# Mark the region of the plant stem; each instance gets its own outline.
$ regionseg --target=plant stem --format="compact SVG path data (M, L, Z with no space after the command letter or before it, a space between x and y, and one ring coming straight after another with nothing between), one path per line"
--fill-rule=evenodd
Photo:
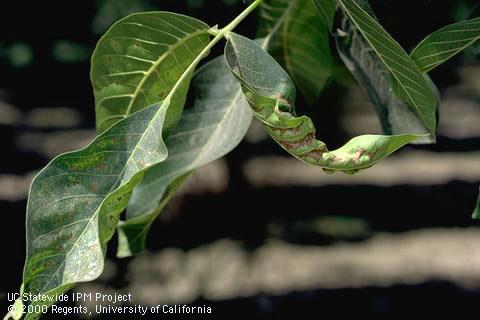
M176 90L178 85L192 72L193 72L197 64L209 53L210 49L224 37L227 33L231 31L257 7L265 0L255 0L251 5L247 7L244 11L227 25L223 28L219 30L216 26L210 29L208 32L215 36L205 48L201 52L186 70L181 77L174 87L170 92L169 96L167 96L167 99L171 98L173 94ZM165 205L169 198L161 202L150 214L158 215L163 209Z
M219 31L220 34L224 34L231 31L242 21L264 1L262 0L256 0L249 6L239 15L225 27L220 30Z
M221 40L227 33L231 31L265 0L256 0L251 4L239 15L226 26L218 31L215 27L208 31L215 36L188 67L176 83L165 100L171 99L176 91L180 85L194 70L199 62L206 56L207 56L211 48Z

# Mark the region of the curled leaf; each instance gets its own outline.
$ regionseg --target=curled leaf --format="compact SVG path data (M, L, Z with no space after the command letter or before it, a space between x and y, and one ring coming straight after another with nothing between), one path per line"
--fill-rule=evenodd
M294 104L296 95L295 88L292 81L288 75L274 59L253 41L234 33L228 33L228 41L225 50L225 55L229 68L242 85L243 91L256 117L263 122L264 126L271 137L292 155L308 163L320 166L327 170L342 171L348 173L354 173L359 170L367 168L384 158L402 146L416 139L418 135L409 134L389 136L373 135L365 135L354 138L342 147L333 151L329 151L324 143L317 139L315 135L315 128L311 119L305 116L295 116Z

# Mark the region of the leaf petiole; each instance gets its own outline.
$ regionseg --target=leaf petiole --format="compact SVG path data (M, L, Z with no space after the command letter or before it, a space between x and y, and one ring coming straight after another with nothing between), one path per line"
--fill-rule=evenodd
M245 9L245 10L226 26L218 31L218 26L215 26L209 30L209 33L215 35L215 36L201 52L185 71L179 79L176 84L170 92L171 92L167 98L171 98L172 93L176 91L177 87L183 82L196 67L201 60L206 57L212 48L223 38L247 17L257 7L265 0L256 0Z

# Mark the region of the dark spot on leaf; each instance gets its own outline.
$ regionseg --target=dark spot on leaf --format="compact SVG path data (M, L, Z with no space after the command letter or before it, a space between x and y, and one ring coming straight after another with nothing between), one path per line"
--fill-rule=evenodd
M309 158L309 157L312 158L317 161L323 160L323 157L324 151L320 150L313 150L309 152L302 156L302 159Z
M309 134L300 140L295 142L281 141L280 142L286 149L290 151L295 152L297 148L309 146L312 142L313 138L314 140L313 134Z

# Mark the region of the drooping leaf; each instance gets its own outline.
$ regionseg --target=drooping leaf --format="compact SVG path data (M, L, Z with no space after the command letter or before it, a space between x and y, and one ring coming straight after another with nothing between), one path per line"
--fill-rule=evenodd
M479 40L480 40L480 16L472 19L466 20L445 26L429 35L418 44L414 49L411 54L412 59L414 60L420 70L424 72L428 72L446 61L462 51Z
M192 82L192 87L195 97L193 108L186 110L166 142L169 156L165 161L149 169L146 173L141 183L135 188L127 209L127 221L119 226L120 242L117 255L123 257L139 253L144 249L145 240L151 224L156 218L175 191L183 182L190 172L197 168L223 156L235 148L245 135L252 119L252 113L241 91L240 86L229 71L222 56L213 60L200 69Z
M225 53L226 60L232 72L241 83L243 91L255 115L263 124L270 136L288 152L299 159L312 164L320 166L329 171L342 171L346 173L354 173L359 170L367 168L384 158L402 146L416 139L419 136L410 134L393 136L365 135L354 138L337 150L329 151L324 143L316 139L314 126L310 118L303 116L296 117L294 107L296 92L292 81L288 75L274 59L253 41L234 33L229 33Z
M339 56L364 90L367 95L374 106L379 118L384 134L403 134L407 133L420 134L426 134L428 133L424 125L411 108L405 103L394 95L391 88L392 84L390 74L388 70L376 53L358 30L346 17L342 22L341 30L337 31L335 39ZM412 143L432 143L435 139L432 135L427 135L416 140ZM427 81L434 86L432 80ZM440 100L438 96L437 105Z
M266 37L268 52L272 54L289 73L309 104L313 104L328 83L332 72L333 60L329 43L329 30L327 26L331 25L335 8L335 0L323 0L330 6L325 8L324 15L320 15L313 1L309 0L267 0L260 6L260 25L258 34L259 38Z
M102 273L106 244L113 234L117 225L119 213L126 207L134 186L139 182L145 169L154 164L164 160L167 156L167 150L160 134L169 104L168 100L162 103L150 106L120 121L101 134L88 146L82 150L66 153L52 160L33 180L28 198L26 224L27 228L27 255L23 279L25 292L34 295L42 294L47 295L64 292L78 282L93 280ZM51 304L55 302L28 302L34 304ZM28 314L27 318L35 316Z
M394 90L395 95L412 108L430 134L435 135L437 100L421 72L413 61L404 50L366 10L355 0L337 0L346 14L381 60L390 73L392 86Z
M166 159L167 150L163 140L165 133L164 126L174 122L167 122L168 115L182 110L195 67L208 52L210 45L206 35L207 43L202 42L200 38L192 37L202 44L202 50L190 51L184 56L176 56L180 51L173 50L174 46L155 63L156 67L169 69L170 75L175 78L160 102L147 107L134 104L130 110L120 108L120 114L128 116L118 122L112 121L113 125L104 131L88 146L82 150L65 154L56 158L39 173L32 183L27 206L27 257L24 272L25 292L29 294L42 294L52 296L70 289L78 282L88 281L97 277L103 269L103 261L107 242L112 236L119 220L118 215L126 206L134 187L141 179L145 170L151 166ZM128 66L139 67L129 62L113 60L108 69L122 63ZM96 55L97 63L105 57L107 66L112 54ZM121 87L130 80L123 79L121 83L113 83L113 87ZM37 301L32 304L51 305L54 301ZM96 63L92 68L92 74L97 74L96 68L106 68ZM144 82L164 83L159 77L155 81L145 78ZM191 31L191 26L185 22L180 28ZM153 88L140 86L141 90L156 90L156 85L152 84ZM118 57L131 57L135 57L127 54L119 54ZM111 30L117 30L122 24L116 24ZM36 314L28 314L27 319L35 318ZM139 32L138 37L142 37L149 32ZM151 19L157 21L158 15L154 14ZM169 24L170 15L166 15L166 20ZM104 46L105 37L99 46ZM105 48L95 51L101 53ZM113 104L110 110L114 114ZM150 37L147 41L154 42ZM175 59L181 59L177 64Z
M196 19L186 16L169 12L148 12L132 14L115 23L99 41L92 57L91 76L95 98L97 131L102 132L114 123L134 112L165 99L180 76L206 46L209 42L208 25ZM167 114L164 130L164 134L168 134L178 120L183 110L171 108Z

